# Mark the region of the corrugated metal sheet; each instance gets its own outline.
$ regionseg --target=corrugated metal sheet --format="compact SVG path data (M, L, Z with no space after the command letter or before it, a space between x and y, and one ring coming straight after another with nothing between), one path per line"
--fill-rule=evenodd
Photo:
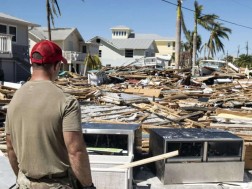
M119 48L117 49L148 49L151 45L153 43L153 39L139 39L133 38L129 38L127 39L113 39L109 42L112 44L117 47Z

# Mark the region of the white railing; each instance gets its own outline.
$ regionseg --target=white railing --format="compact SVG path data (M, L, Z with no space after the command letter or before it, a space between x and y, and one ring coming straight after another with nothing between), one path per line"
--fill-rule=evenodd
M0 54L12 54L12 35L5 34L1 34L0 32Z
M79 62L77 61L82 62L83 62L86 56L86 53L77 52L73 51L63 51L63 56L67 59L68 63Z
M157 62L157 58L155 57L146 57L144 60L144 66L153 66L154 64L154 66L158 64Z

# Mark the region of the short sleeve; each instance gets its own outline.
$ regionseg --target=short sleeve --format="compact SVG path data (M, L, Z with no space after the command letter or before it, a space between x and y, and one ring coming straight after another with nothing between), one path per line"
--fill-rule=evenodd
M72 96L69 97L68 97L66 102L63 117L63 131L81 131L81 112L79 103L76 98L75 98Z

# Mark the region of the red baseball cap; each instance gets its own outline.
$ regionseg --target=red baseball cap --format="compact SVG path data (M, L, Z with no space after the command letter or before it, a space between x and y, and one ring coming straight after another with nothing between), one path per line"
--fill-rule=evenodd
M34 46L32 49L30 57L32 63L43 64L43 63L46 64L56 63L60 61L64 62L62 63L67 63L67 61L62 55L62 50L58 45L51 41L45 40L43 40L34 45ZM35 52L39 53L42 57L41 59L37 59L32 56Z

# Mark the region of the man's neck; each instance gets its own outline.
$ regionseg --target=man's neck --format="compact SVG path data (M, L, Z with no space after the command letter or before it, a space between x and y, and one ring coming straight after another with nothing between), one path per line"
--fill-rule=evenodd
M32 81L45 80L52 81L53 79L51 75L45 73L45 72L39 70L35 70L37 71L34 71L30 80Z

